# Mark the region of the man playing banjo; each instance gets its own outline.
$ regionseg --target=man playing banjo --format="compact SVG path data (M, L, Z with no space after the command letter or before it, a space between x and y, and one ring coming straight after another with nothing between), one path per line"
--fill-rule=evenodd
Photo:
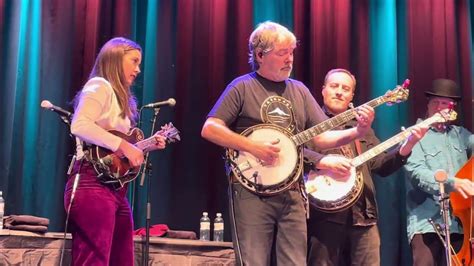
M307 252L305 203L301 189L301 171L294 171L296 176L295 182L277 181L275 185L267 185L272 180L272 175L265 175L259 170L248 170L258 166L267 166L272 169L291 160L297 160L303 150L296 146L298 153L294 158L288 158L287 151L282 149L284 140L281 136L295 134L318 124L327 118L307 87L300 82L289 78L292 69L294 48L296 48L296 37L284 26L271 22L264 22L257 27L249 38L249 61L253 68L254 72L238 77L229 84L210 112L201 133L204 138L220 146L237 151L238 155L246 154L244 163L237 164L228 161L228 167L234 167L230 176L230 202L231 226L237 265L305 265ZM316 135L310 139L315 146L321 149L333 148L345 144L367 133L374 118L373 107L363 106L354 111L358 122L356 127L345 130L332 131ZM259 132L280 132L281 135L267 135L260 139L251 138L240 134L254 125ZM342 172L350 166L349 160L340 160L338 166ZM272 188L281 187L280 183L285 184L282 191L272 194ZM235 176L236 172L241 174L239 180ZM258 183L265 177L267 183ZM278 175L279 169L272 172ZM244 179L246 186L241 185ZM275 252L272 257L272 247ZM254 192L248 188L255 188Z
M377 226L377 210L374 185L371 174L376 173L382 176L388 176L402 166L406 161L413 147L423 136L428 128L422 128L415 126L412 130L410 136L399 149L393 149L389 152L382 153L357 169L362 180L360 184L362 188L361 194L351 206L333 211L326 209L324 211L310 203L310 218L308 222L308 265L380 265L380 238ZM347 110L353 98L357 79L346 69L333 69L328 72L325 78L322 92L324 103L323 110L330 117L337 115ZM325 163L330 162L336 165L346 163L347 158L352 158L366 151L380 143L373 131L369 130L363 137L338 149L318 151L325 154L326 159L315 162L316 169L330 169L335 166ZM320 159L320 155L306 149L305 156ZM355 126L356 121L349 121L344 128L351 128ZM336 168L335 173L340 171ZM339 164L338 160L343 160ZM330 161L327 157L331 157Z

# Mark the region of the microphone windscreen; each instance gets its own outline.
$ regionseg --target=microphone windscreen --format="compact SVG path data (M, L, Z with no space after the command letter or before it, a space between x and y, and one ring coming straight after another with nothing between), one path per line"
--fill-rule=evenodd
M41 107L44 108L52 108L52 106L53 106L51 102L47 100L43 100L41 103Z
M174 98L170 98L168 101L170 106L172 107L176 105L176 100Z
M448 177L447 172L443 169L439 169L435 171L434 176L435 180L438 182L442 183L446 182Z

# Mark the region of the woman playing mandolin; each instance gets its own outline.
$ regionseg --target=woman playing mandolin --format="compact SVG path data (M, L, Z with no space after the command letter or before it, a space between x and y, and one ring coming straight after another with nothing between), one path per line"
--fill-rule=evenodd
M143 150L120 137L108 132L112 130L124 133L128 133L137 120L137 102L130 89L132 84L140 72L141 54L141 47L133 41L123 38L115 38L110 40L101 48L87 82L74 99L75 111L70 131L81 140L89 144L93 144L119 154L129 161L130 166L135 167L140 166L144 160ZM83 160L82 165L77 162L67 183L64 198L64 202L67 210L71 199L72 189L77 172L80 171L80 178L74 200L69 213L73 238L72 251L72 265L133 265L133 224L130 206L126 197L126 186L117 190L102 183L98 180L97 173L90 162ZM154 135L156 141L150 150L163 149L165 145L165 138L159 135Z

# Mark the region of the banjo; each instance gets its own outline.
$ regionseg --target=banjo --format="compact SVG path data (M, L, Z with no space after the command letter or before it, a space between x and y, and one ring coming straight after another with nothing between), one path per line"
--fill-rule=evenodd
M363 188L363 178L361 172L356 169L366 162L409 137L411 133L412 126L387 140L368 150L356 157L352 159L352 167L349 174L344 176L335 173L328 169L314 171L310 171L305 181L305 187L308 194L309 202L315 207L321 211L328 212L337 212L351 207L358 199L361 196ZM430 125L434 123L443 123L455 120L457 116L456 112L452 110L444 110L417 124L422 127Z
M248 190L256 194L265 196L274 195L289 189L299 178L303 169L303 144L309 141L314 137L324 132L335 128L355 118L355 114L354 110L348 110L295 135L282 127L270 124L261 124L247 128L240 134L254 141L261 142L265 142L271 139L278 139L280 151L278 159L273 165L263 165L261 161L250 153L233 149L227 149L226 152L227 161L236 179ZM402 86L397 86L393 91L389 91L384 95L370 101L365 104L372 107L376 107L385 103L392 104L407 100L409 92L407 88L410 80L406 79Z

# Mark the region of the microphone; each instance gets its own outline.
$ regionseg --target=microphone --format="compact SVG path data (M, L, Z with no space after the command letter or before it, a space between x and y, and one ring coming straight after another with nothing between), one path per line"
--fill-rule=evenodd
M173 98L169 98L168 100L159 102L151 103L143 106L142 108L156 108L164 106L168 106L172 107L175 106L176 102L177 101Z
M435 171L434 175L435 181L439 183L440 191L440 195L444 195L445 194L445 190L444 183L447 181L448 175L446 171L442 169L439 169Z
M47 109L48 109L57 113L62 116L64 116L68 117L68 118L72 116L72 113L68 111L63 109L63 108L53 105L50 101L46 100L43 100L41 103L41 107Z

